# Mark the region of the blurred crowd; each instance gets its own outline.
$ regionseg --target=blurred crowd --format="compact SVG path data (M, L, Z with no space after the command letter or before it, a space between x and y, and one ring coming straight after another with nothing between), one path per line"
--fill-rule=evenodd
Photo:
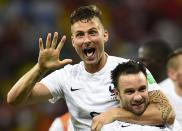
M106 46L106 50L108 54L129 58L136 58L139 46L149 39L158 38L162 39L169 43L169 46L173 49L175 49L182 46L182 0L91 0L15 0L0 0L0 59L1 57L0 66L0 85L1 83L0 92L0 130L13 131L30 131L32 130L43 131L47 130L54 118L68 111L63 100L56 104L42 103L38 105L31 105L33 106L15 108L6 104L6 94L18 78L31 68L37 61L38 53L38 38L42 37L44 41L48 32L52 33L58 30L60 38L63 34L67 35L67 40L61 54L60 58L72 58L75 64L79 61L72 47L70 37L71 36L70 31L69 15L73 10L81 5L94 4L100 7L103 12L104 19L104 23L110 35L110 40ZM61 108L63 104L66 108Z

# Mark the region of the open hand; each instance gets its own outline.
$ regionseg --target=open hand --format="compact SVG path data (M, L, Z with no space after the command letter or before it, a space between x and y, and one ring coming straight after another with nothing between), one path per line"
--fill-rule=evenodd
M63 36L61 40L57 46L58 34L59 33L55 32L54 35L52 42L51 41L51 33L48 33L46 42L45 49L43 43L42 38L39 38L39 55L38 60L39 68L40 68L42 72L46 72L47 71L56 69L61 67L72 62L72 61L73 60L69 59L60 60L59 55L60 57L60 53L64 43L65 43L66 37L67 36Z

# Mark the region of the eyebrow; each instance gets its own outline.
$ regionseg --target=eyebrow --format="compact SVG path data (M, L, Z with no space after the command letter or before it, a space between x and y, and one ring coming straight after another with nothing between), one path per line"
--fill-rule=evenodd
M145 88L146 90L147 86L145 85L143 85L138 88L140 89L144 89Z
M137 90L144 89L142 88L147 88L147 86L145 85L141 85L140 88L139 86ZM125 91L136 90L131 87L126 89L125 88L124 93Z
M97 28L93 27L88 30L97 30Z
M88 32L90 30L97 30L97 28L93 27L89 29L88 28ZM84 31L79 30L74 33L84 32Z

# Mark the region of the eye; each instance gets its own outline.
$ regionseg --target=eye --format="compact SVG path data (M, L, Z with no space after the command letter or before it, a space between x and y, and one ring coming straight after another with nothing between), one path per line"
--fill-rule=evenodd
M136 90L129 89L127 90L126 91L125 89L124 94L130 95L134 93L135 91Z
M146 91L146 87L144 86L141 87L141 89L140 87L138 91L141 92L145 92Z
M84 32L78 32L78 34L77 32L75 36L79 38L83 36L84 36Z
M91 30L87 33L89 33L89 35L95 36L98 32L95 30Z

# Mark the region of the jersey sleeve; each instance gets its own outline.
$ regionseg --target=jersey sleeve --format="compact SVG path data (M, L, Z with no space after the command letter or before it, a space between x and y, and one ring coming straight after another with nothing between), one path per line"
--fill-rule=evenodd
M149 70L147 68L146 71L147 75L148 89L149 91L158 90L160 90L160 87L156 82L153 76Z
M47 86L47 87L51 93L52 97L53 98L49 99L49 102L54 103L61 98L65 98L64 97L63 89L64 91L67 75L65 74L67 74L64 68L63 69L57 70L48 75L39 82L41 83Z

